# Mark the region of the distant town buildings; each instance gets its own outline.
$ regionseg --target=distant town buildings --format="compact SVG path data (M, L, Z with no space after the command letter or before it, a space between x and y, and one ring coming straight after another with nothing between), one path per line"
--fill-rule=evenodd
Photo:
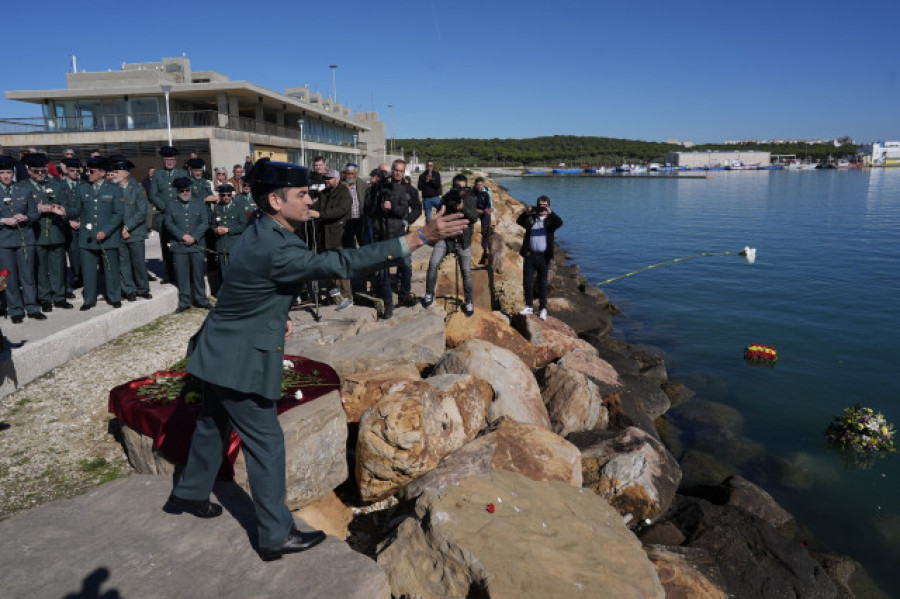
M57 158L65 148L73 148L80 157L95 149L105 154L124 154L141 170L158 164L158 148L171 142L185 155L195 153L213 167L243 164L247 156L309 164L313 156L324 155L329 165L338 169L348 162L358 163L363 173L392 158L385 145L385 126L376 113L356 113L307 87L288 87L283 94L246 81L235 81L216 71L193 71L189 59L181 57L146 63L123 63L119 71L66 73L66 89L6 91L5 98L41 105L42 117L27 119L0 119L0 145L13 155L23 148L36 147Z
M752 151L709 151L705 152L675 152L667 153L664 159L666 163L675 166L691 168L705 168L756 166L769 166L771 162L771 156L770 152Z

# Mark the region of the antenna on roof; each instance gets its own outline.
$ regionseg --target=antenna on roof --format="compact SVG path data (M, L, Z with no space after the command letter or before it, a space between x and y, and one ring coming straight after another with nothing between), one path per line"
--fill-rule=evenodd
M77 68L76 57L73 53L73 55L71 55L72 67L72 71L73 73L77 73Z

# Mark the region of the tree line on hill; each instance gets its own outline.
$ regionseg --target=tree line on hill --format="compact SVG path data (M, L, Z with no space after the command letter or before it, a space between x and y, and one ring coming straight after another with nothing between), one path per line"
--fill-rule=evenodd
M616 166L625 163L663 163L667 152L713 151L767 151L773 154L794 154L799 158L823 161L856 153L857 148L848 138L842 138L846 143L837 148L833 143L812 143L800 142L788 144L745 142L738 144L705 144L687 148L677 144L601 137L573 136L558 135L521 139L478 139L462 138L440 139L394 139L394 147L402 150L407 157L415 153L420 162L433 159L440 165L461 167L494 166L555 166L561 163L569 165Z

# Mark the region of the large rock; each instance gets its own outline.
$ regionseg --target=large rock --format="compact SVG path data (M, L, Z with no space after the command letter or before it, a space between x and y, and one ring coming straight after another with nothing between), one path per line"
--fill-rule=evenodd
M479 339L513 352L527 365L533 366L536 360L535 349L532 344L523 338L521 334L510 325L507 318L499 312L479 311L470 319L461 313L454 314L447 320L446 337L447 348L453 348L471 339Z
M122 440L129 463L138 474L173 476L175 469L175 464L162 453L153 447L153 438L140 434L119 420Z
M445 350L445 329L443 316L435 310L413 311L405 318L400 312L395 312L395 319L373 323L363 323L354 335L332 343L317 343L304 338L291 337L285 344L285 353L299 355L330 364L342 378L362 371L395 367L421 369L436 362Z
M534 345L536 354L536 366L541 366L557 359L575 349L583 349L596 354L596 349L587 342L579 338L575 330L560 320L551 316L544 320L539 319L536 315L526 316L515 314L511 320L512 326Z
M295 515L314 528L321 530L327 534L342 540L346 539L349 533L349 526L353 519L353 512L332 492L316 502L312 503L297 511Z
M461 446L475 435L467 433L456 403L450 395L438 393L433 386L423 380L397 384L362 416L360 421L356 457L356 478L362 499L366 501L378 501L391 495L411 481L434 468L444 456Z
M299 509L326 496L349 477L346 458L347 424L339 391L334 391L328 394L284 412L278 418L284 433L286 461L286 505L292 509ZM242 450L235 462L235 481L249 493L249 484Z
M681 429L685 444L694 448L714 455L719 459L730 464L741 465L760 457L765 453L765 448L760 444L744 436L741 432L743 419L740 413L734 408L718 402L695 399L670 410L666 416Z
M528 365L512 352L477 339L473 339L465 342L444 354L434 368L434 374L471 374L488 382L494 391L494 399L488 408L486 417L489 422L505 416L517 421L534 424L549 429L550 420L543 402L538 384Z
M0 553L4 562L0 572L0 588L4 597L107 597L190 597L194 599L219 599L223 597L303 597L309 599L388 599L390 592L386 575L373 561L351 549L348 545L330 536L315 549L271 563L262 563L255 551L256 519L252 500L233 483L216 483L212 497L226 509L219 518L203 519L166 513L162 509L173 483L168 477L135 475L104 484L79 497L44 504L0 522ZM308 525L297 523L300 530L310 530Z
M583 431L596 428L605 429L608 424L608 412L602 404L602 400L598 386L582 373L551 362L539 374L539 384L542 390L542 396L548 411L553 432L565 436L573 432Z
M445 457L435 469L408 485L404 493L406 499L417 497L427 488L437 489L450 484L454 484L469 476L487 474L495 470L504 470L519 473L533 480L557 480L578 487L582 485L581 455L578 448L559 436L543 428L502 418L483 435Z
M381 370L374 370L355 373L342 378L342 386L345 410L348 422L354 423L359 422L362 414L366 411L388 392L391 387L401 382L420 380L418 372L410 368L388 368Z
M631 427L616 434L597 431L572 435L568 438L581 449L583 469L584 485L606 499L623 515L632 514L635 523L648 519L654 520L666 511L670 505L680 482L681 472L676 461L658 439L635 427Z
M485 426L487 409L493 400L493 390L488 382L472 375L445 374L432 376L425 380L443 397L451 399L456 405L461 417L463 429L469 439L474 438Z
M470 477L439 490L428 490L416 501L414 517L406 519L380 549L377 562L388 574L393 596L426 599L498 598L503 597L551 599L577 597L662 598L664 594L656 573L635 537L625 527L620 516L604 501L590 493L561 482L536 482L512 472L496 471L489 475Z
M729 594L736 597L779 597L827 599L838 597L838 589L822 567L799 542L784 535L769 524L744 510L730 505L715 505L703 499L678 495L666 519L677 525L687 539L686 545L702 549L715 558Z
M671 599L682 598L725 599L729 596L724 589L724 583L713 558L701 549L685 547L671 547L656 545L644 546L648 556L655 567L661 583L665 590L666 597Z
M571 370L577 371L589 377L597 386L603 396L621 390L623 386L623 382L617 371L607 362L599 357L595 350L590 350L583 348L577 348L562 357L559 361L559 365Z

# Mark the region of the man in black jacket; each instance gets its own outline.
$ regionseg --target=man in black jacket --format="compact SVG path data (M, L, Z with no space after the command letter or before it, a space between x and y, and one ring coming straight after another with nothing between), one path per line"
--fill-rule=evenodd
M417 187L422 194L426 223L430 220L432 207L437 211L441 202L442 190L441 174L434 169L434 163L431 159L426 162L426 170L419 177Z
M539 304L539 319L546 320L547 314L548 275L549 264L553 257L555 231L563 225L562 219L550 210L550 198L544 195L537 198L537 206L529 206L517 219L516 223L526 229L520 253L524 257L523 270L523 283L525 299L525 306L520 314L526 315L533 314L533 284L535 273L538 278Z
M416 222L422 211L422 206L415 188L403 182L406 164L403 160L398 159L393 162L389 178L370 187L367 212L374 240L380 241L406 235L410 223ZM411 291L412 266L410 256L397 263L397 275L399 287L399 300L402 305L411 306L417 301ZM393 300L390 276L390 270L386 268L380 272L376 280L376 290L380 290L380 294L384 302L383 319L390 319L393 311Z

